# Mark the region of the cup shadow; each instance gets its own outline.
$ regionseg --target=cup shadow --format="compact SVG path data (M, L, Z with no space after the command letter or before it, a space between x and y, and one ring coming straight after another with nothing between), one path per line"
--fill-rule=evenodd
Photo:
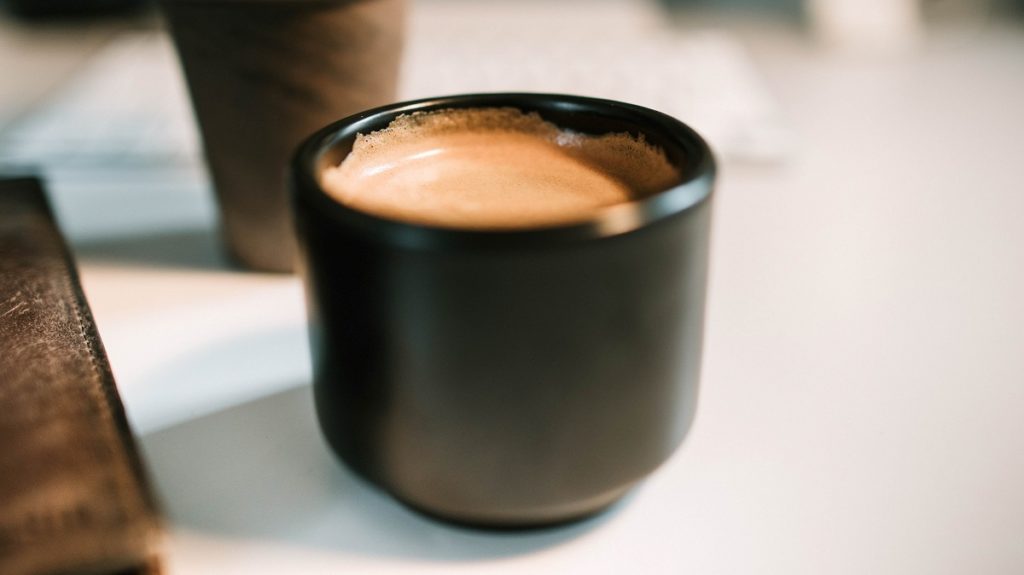
M619 504L593 518L562 527L524 532L487 532L451 526L412 512L341 465L328 449L317 428L310 386L301 386L142 436L141 444L167 514L175 524L223 535L284 542L320 549L375 556L444 561L468 561L528 553L567 542L601 525L617 512Z

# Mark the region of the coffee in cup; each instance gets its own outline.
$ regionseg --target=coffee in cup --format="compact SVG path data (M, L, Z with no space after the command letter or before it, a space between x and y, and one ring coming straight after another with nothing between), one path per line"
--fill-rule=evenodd
M602 208L639 199L667 189L679 182L680 171L666 159L663 150L628 132L593 135L563 129L533 113L528 114L513 108L477 108L419 112L398 117L382 130L357 136L352 150L340 165L327 168L320 178L326 192L353 209L411 223L469 229L511 229L563 224L590 218Z

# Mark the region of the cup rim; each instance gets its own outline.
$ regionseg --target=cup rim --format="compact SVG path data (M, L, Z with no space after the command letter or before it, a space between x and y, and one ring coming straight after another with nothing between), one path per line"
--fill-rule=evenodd
M293 204L305 203L327 217L375 237L414 248L467 245L522 245L603 238L628 233L664 219L684 214L711 198L717 167L713 152L701 136L686 124L664 113L632 104L604 99L562 94L509 92L468 94L425 98L395 103L367 110L333 122L307 138L296 151L290 166L290 185ZM514 107L526 112L535 112L559 126L574 129L572 125L545 117L545 111L571 116L587 114L629 122L649 139L675 146L675 153L696 159L685 163L681 182L666 190L637 199L598 209L591 217L564 223L534 227L490 229L450 227L411 222L383 217L349 207L333 198L322 188L317 173L322 167L325 155L345 145L350 149L356 134L382 129L400 114L456 108L485 108L490 107Z

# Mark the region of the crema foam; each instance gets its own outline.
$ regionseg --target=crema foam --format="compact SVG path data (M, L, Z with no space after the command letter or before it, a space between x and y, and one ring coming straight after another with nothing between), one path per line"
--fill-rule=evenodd
M343 205L381 217L432 226L477 229L507 229L555 226L586 220L607 207L639 199L671 188L680 181L680 170L670 162L660 148L627 133L588 135L561 128L532 113L525 113L513 108L470 108L415 113L398 117L385 129L357 136L353 148L340 165L327 168L320 176L324 190Z

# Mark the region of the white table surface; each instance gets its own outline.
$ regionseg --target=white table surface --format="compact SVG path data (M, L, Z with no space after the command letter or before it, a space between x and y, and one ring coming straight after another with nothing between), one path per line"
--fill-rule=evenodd
M130 415L169 517L166 555L170 574L371 573L939 574L1024 573L1024 30L992 22L983 29L938 31L919 52L898 56L854 58L822 54L788 28L759 25L739 28L800 137L800 147L787 165L724 165L716 199L705 366L697 421L685 444L668 463L611 512L574 526L528 534L475 532L450 527L413 514L357 479L331 458L317 432L311 405L302 295L297 278L235 272L217 254L209 194L189 195L187 209L161 211L165 206L97 195L87 217L72 198L56 198L67 229L94 229L97 220L116 235L71 234L85 287Z

